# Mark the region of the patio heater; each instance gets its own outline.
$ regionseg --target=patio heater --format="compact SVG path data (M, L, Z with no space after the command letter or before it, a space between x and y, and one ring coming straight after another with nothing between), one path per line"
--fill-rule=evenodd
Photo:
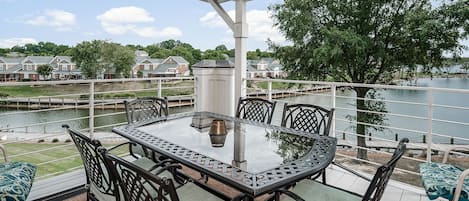
M234 95L234 99L233 103L235 103L238 101L240 97L246 97L246 83L247 49L247 42L248 32L246 18L246 2L251 0L200 0L209 3L225 22L232 31L233 31L235 40L235 70ZM230 1L235 1L236 7L236 12L235 20L232 19L221 5L223 3L227 2ZM236 108L235 104L231 105L231 107ZM230 114L233 116L235 114Z

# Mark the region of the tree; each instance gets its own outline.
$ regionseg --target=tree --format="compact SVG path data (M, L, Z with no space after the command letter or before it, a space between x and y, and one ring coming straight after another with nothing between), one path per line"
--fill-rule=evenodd
M132 48L126 47L119 44L98 40L90 41L85 41L79 44L73 49L72 54L72 61L81 69L82 73L86 78L91 79L96 79L98 75L107 72L113 73L117 77L130 77L130 72L131 68L135 63L135 56Z
M42 64L44 65L39 65L36 70L36 71L39 75L43 76L43 79L45 79L50 75L52 74L53 69L51 65L47 64Z
M276 21L276 26L293 45L282 47L270 42L270 46L291 76L300 79L312 80L317 79L327 79L344 82L373 84L378 83L385 83L388 77L403 67L417 65L436 65L442 62L444 52L460 54L464 46L459 44L459 40L467 37L469 28L467 21L468 11L465 0L456 0L449 4L442 3L440 7L432 7L428 0L351 0L347 1L339 0L285 0L283 4L274 4L270 8ZM357 97L356 103L357 111L356 117L358 121L356 125L357 143L359 147L366 147L365 135L366 127L368 120L364 111L369 110L365 102L365 98L370 89L366 87L353 87ZM361 159L367 159L367 153L365 149L358 149L357 157Z
M466 62L460 65L462 66L460 67L463 71L464 69L464 71L466 75L465 74L466 78L468 73L469 67L469 62Z
M132 49L121 45L116 43L112 43L104 42L101 49L100 53L101 57L100 59L100 63L105 71L110 72L114 71L114 75L118 78L123 76L128 78L130 75L131 68L135 63L135 55Z
M85 41L78 44L73 50L71 54L72 60L81 71L85 78L90 79L96 79L99 74L103 72L103 66L99 62L101 58L101 49L105 41L95 40L92 41Z

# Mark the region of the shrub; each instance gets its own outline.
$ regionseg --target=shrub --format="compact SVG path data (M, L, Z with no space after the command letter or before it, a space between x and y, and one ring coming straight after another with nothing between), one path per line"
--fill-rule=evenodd
M10 94L0 92L0 97L8 97L9 95Z
M59 142L59 139L55 138L52 140L52 143L55 143Z
M63 142L67 143L71 142L71 139L67 139Z
M40 139L39 138L38 143L41 143L45 141L44 139Z

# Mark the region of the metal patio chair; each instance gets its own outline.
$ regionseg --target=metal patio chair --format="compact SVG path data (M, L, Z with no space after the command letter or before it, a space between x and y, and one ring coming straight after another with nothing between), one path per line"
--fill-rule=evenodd
M117 182L123 195L124 200L129 201L209 201L234 200L217 191L196 180L192 180L181 172L180 175L185 177L189 182L180 187L176 188L172 179L164 176L158 176L150 173L141 168L110 153L105 148L100 148L101 153L105 159L106 165L110 170L114 181ZM239 201L242 197L233 199Z
M238 118L270 124L272 120L272 117L275 109L276 101L272 102L264 99L258 98L240 98L238 102L236 117Z
M445 150L444 157L442 163L431 162L427 163L420 163L420 173L422 181L423 186L426 192L429 199L432 200L436 199L440 197L453 201L468 201L469 199L469 178L469 169L464 169L461 167L456 166L458 165L447 164L450 152L454 150L469 151L469 148L461 146L456 146Z
M154 97L140 97L130 101L124 100L126 114L127 118L128 124L141 124L145 122L150 121L155 118L168 116L169 112L168 107L168 101L167 97L162 98ZM162 160L161 155L154 152L148 149L146 149L139 145L133 145L132 149L134 153L138 153L152 159L153 161L157 162Z
M0 200L15 200L22 201L26 200L30 192L34 179L35 174L37 169L35 165L25 162L9 161L6 148L0 144L0 149L3 153L4 158L5 162L0 164Z
M402 157L406 150L406 145L409 141L406 137L400 141L391 158L387 163L379 167L371 180L350 169L340 166L338 166L366 180L370 181L370 185L368 187L366 192L363 196L349 191L308 179L303 180L292 187L291 190L283 189L277 190L269 200L280 200L285 201L289 200L302 201L365 201L378 201L382 198L384 191L396 165L398 160ZM281 194L285 195L284 199L280 199Z
M104 165L104 160L101 154L98 152L98 148L102 146L101 142L98 140L93 140L77 130L72 129L67 125L63 125L62 127L67 129L79 152L82 159L86 175L86 182L87 200L120 200L113 196L115 196L116 187L112 181L111 177L109 176L109 172ZM141 157L130 152L130 155L135 159L131 163L147 171L151 171L155 174L165 174L171 176L175 175L175 169L172 169L173 165L170 160L156 163L145 157ZM129 145L133 144L131 141L114 146L108 150L114 150L125 145ZM178 182L183 182L176 176ZM129 149L131 151L130 146Z
M306 132L328 136L330 131L334 110L333 108L329 110L319 106L308 104L290 104L286 103L284 107L282 118L281 126L291 128L302 131Z
M334 110L333 108L329 110L319 106L308 104L290 104L286 103L284 107L282 118L281 126L291 128L298 130L315 134L323 135L328 136L330 131ZM316 179L318 177L322 175L322 180L325 185L326 181L326 174L325 169L317 174L312 176L312 179Z

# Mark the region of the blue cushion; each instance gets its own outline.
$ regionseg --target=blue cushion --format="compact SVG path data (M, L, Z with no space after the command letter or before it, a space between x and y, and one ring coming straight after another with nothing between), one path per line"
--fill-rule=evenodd
M458 178L462 171L462 170L452 165L447 164L435 163L421 163L420 166L420 173L424 187L430 200L433 200L439 197L442 197L452 201L454 191L456 187ZM469 178L464 180L463 187L459 201L469 201L468 192L469 194Z
M22 201L26 200L31 188L36 170L36 166L29 163L23 162L10 162L8 163L0 164L0 200L13 201Z

